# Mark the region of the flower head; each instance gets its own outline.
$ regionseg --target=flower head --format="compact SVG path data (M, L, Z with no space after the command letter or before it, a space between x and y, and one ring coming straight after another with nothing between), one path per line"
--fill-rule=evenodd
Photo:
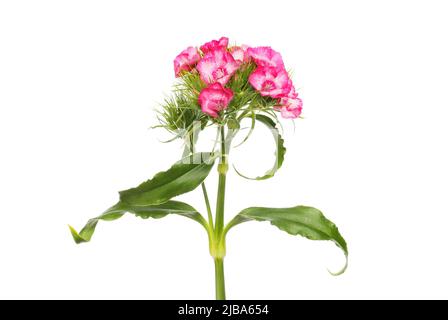
M288 74L284 69L275 68L271 67L259 67L250 75L249 80L250 84L263 96L268 96L274 98L280 98L286 96L292 90L293 86Z
M183 51L175 58L174 62L174 66L175 76L178 77L182 74L183 71L190 71L200 59L201 58L197 49L193 47L189 47Z
M274 50L270 47L257 47L253 48L249 48L247 51L250 57L255 61L258 66L267 67L284 68L284 64L280 53Z
M219 49L226 49L228 45L229 39L226 37L222 37L218 40L213 40L211 41L206 43L200 47L201 51L205 54L214 50Z
M239 67L240 64L236 61L230 53L223 49L216 49L206 54L199 62L197 66L197 70L199 71L201 79L208 84L211 84L217 82L223 85L227 83Z
M231 89L225 88L219 83L215 83L202 90L199 96L199 103L203 112L215 118L218 117L218 112L227 108L229 103L233 97L233 93Z

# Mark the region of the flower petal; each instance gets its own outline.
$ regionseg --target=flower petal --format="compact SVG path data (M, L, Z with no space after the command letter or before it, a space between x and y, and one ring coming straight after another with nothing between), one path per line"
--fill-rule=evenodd
M274 50L270 47L256 47L254 48L249 48L247 51L250 57L256 62L258 66L271 67L280 68L284 68L284 64L280 53Z
M226 49L228 45L229 39L226 37L222 37L218 40L213 40L211 41L206 43L200 47L201 51L205 54L214 50L219 49Z
M290 119L294 119L300 116L302 109L303 103L301 99L299 98L282 98L280 101L281 106L280 107L280 111L283 118Z
M188 47L188 48L181 52L174 60L174 66L175 76L178 77L185 71L190 71L200 59L200 57L199 53L197 49L193 47Z

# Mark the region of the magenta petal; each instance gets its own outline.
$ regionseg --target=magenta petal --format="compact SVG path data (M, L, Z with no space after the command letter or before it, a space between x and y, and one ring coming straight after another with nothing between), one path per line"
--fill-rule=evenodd
M201 51L205 54L214 50L225 49L227 49L228 44L229 40L227 37L222 37L218 40L213 40L209 42L206 43L200 47Z
M210 59L203 59L198 63L197 67L196 67L200 74L201 79L206 83L208 83L208 84L213 82L213 72L216 68L216 65L214 61Z
M236 61L240 63L245 63L250 61L250 57L247 51L249 47L246 45L241 45L243 46L238 46L230 48L229 50L235 60Z
M245 55L244 50L238 47L237 48L233 48L231 51L231 53L234 59L237 61L243 62L245 57Z
M261 91L262 89L263 83L265 82L266 78L266 73L261 69L256 69L249 77L249 81L250 83L256 90Z
M291 110L287 108L282 108L280 112L281 112L282 117L286 119L295 119L299 117L301 113L301 109L293 109Z
M300 116L302 109L303 103L301 99L299 98L282 98L280 101L280 111L283 118L290 119L294 119Z
M229 39L226 37L221 37L218 42L219 45L223 47L227 47L229 42Z
M249 56L255 61L258 66L267 67L284 68L284 64L280 53L274 50L270 47L258 47L252 48L247 49Z

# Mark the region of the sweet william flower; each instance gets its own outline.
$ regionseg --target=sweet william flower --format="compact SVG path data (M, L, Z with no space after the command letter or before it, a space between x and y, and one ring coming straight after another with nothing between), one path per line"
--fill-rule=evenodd
M223 85L227 83L239 67L240 64L236 61L230 53L223 49L216 49L206 54L199 62L197 66L201 78L205 83L210 84L217 82Z
M201 51L205 54L214 50L219 49L226 49L228 45L229 39L226 37L222 37L218 40L213 40L211 41L206 43L200 47Z
M283 60L280 53L274 50L270 47L257 47L253 48L248 48L247 52L250 57L256 62L257 66L268 67L272 67L284 69L284 65Z
M185 71L190 71L196 64L201 58L199 53L197 49L193 47L189 47L183 51L175 58L174 62L174 66L175 76L178 77Z
M269 67L259 67L250 75L249 80L250 84L263 96L268 96L274 98L279 98L287 96L293 89L292 81L290 79L288 73L284 69Z
M218 117L218 113L222 110L226 109L233 97L233 93L231 89L225 88L219 83L215 83L202 90L199 96L199 103L203 112L215 118Z

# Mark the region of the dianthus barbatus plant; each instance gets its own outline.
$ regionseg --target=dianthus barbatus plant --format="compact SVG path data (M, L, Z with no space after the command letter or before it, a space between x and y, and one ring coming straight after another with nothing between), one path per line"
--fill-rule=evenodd
M236 171L241 176L248 179L261 180L272 178L278 169L282 166L286 150L281 136L278 114L287 119L297 119L302 113L302 103L286 69L280 53L268 47L230 46L226 37L206 43L199 48L189 47L180 53L174 60L175 75L178 79L171 97L166 99L158 115L160 123L157 127L165 128L177 138L184 140L185 146L182 158L166 171L157 174L137 187L119 192L119 202L97 217L90 220L79 233L70 226L71 233L76 243L90 242L98 222L116 220L128 212L142 218L161 218L171 214L187 217L202 225L208 236L210 253L215 263L216 299L225 300L224 259L226 252L226 237L230 229L242 223L250 221L266 221L292 235L299 235L312 240L330 240L343 250L346 260L344 268L334 275L342 274L346 270L348 253L347 245L334 223L330 221L316 208L301 205L285 208L250 207L241 211L228 223L224 224L226 177L229 167L229 155L234 137L241 131L241 122L245 119L250 119L250 129L241 141L246 142L258 123L270 129L274 137L276 154L274 166L260 177L249 178ZM190 205L172 199L177 196L194 190L199 187L202 191L207 211L207 218ZM195 143L199 133L210 125L217 129L216 143L210 152L195 152ZM217 161L218 181L218 190L214 215L207 191L205 181L214 166Z

